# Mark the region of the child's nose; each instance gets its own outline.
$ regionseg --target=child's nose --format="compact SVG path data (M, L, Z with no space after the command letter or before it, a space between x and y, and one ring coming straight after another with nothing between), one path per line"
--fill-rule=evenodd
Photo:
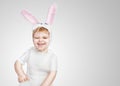
M39 42L43 41L43 39L39 38Z

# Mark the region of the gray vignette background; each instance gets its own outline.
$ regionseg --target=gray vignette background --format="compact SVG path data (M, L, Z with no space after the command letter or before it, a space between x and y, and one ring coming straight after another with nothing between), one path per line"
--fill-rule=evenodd
M52 47L53 51L57 54L59 63L58 68L58 73L55 82L54 81L55 86L120 86L120 44L120 6L120 0L1 0L0 3L0 60L0 86L18 86L17 77L14 71L14 62L16 58L20 56L23 52L33 45L32 42L32 38L31 34L32 30L32 25L27 21L23 17L19 12L24 8L29 10L34 15L41 20L45 20L46 18L49 6L54 2L58 3L57 4L57 13L55 17L53 32L53 43Z

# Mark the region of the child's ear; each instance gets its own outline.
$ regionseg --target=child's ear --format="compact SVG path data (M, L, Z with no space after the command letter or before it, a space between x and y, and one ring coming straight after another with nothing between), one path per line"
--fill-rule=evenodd
M52 24L55 16L56 10L56 4L55 3L52 5L51 6L49 9L47 18L46 23L50 25Z
M31 13L24 9L24 10L21 11L21 13L28 21L34 25L39 23L39 22Z

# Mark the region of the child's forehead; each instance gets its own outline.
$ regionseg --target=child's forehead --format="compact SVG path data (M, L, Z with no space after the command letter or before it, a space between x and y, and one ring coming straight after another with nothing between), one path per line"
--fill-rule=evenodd
M42 36L49 37L50 36L48 32L35 32L34 36L32 37L44 37Z

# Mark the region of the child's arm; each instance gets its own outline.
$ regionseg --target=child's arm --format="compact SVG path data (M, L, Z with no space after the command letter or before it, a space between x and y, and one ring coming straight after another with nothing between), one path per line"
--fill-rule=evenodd
M22 66L22 64L17 60L14 65L15 71L16 72L18 76L18 80L19 82L23 82L29 80L29 79L25 73L24 72Z
M56 76L57 71L56 73L56 71L51 71L43 82L40 86L51 86L51 85L53 82Z

